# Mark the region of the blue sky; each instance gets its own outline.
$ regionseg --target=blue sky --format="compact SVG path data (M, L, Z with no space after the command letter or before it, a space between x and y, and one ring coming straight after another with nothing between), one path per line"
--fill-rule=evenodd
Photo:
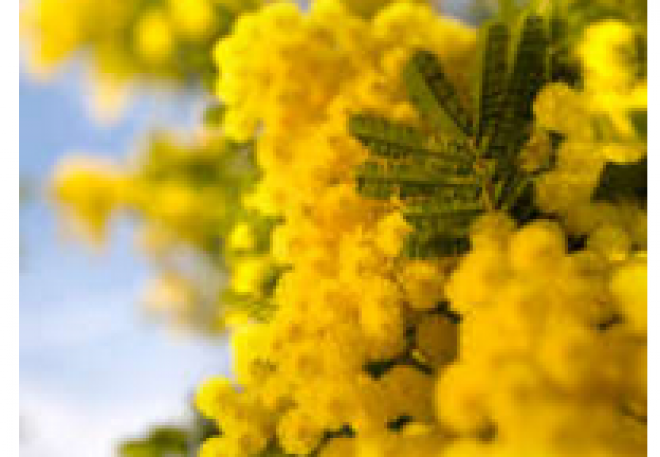
M146 261L133 253L131 222L125 221L113 225L111 241L104 253L94 252L85 246L63 238L57 226L54 211L42 192L53 167L66 153L83 152L121 159L142 134L155 126L172 125L182 129L191 124L198 104L185 98L163 100L154 96L143 96L133 103L116 123L103 126L93 121L88 111L81 71L72 68L45 84L36 82L22 72L20 80L20 174L31 183L33 197L21 208L20 225L23 247L20 278L20 398L22 422L21 456L26 457L91 457L113 455L114 443L122 437L139 435L152 423L162 423L180 420L185 410L185 402L192 388L205 376L228 371L228 354L223 342L176 335L142 315L137 301L150 272Z

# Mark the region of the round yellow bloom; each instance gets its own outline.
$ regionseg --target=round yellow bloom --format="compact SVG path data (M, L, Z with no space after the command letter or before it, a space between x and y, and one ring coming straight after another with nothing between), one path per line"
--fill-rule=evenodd
M623 265L614 272L610 285L611 290L626 321L634 331L642 335L646 335L647 331L647 268L646 261L642 259L633 259Z
M149 13L144 15L136 26L134 38L136 49L144 59L153 64L161 64L171 57L174 50L174 44L173 31L169 20L165 11L160 9L153 9Z
M185 37L193 39L203 39L207 37L209 32L213 30L214 22L213 0L169 0L170 18L175 29Z
M481 431L488 425L487 412L483 400L486 394L486 386L478 379L480 372L464 364L452 364L442 371L437 381L435 398L438 421L450 429L461 434L472 434Z
M249 251L254 249L255 245L254 233L251 226L246 223L241 223L236 225L230 234L227 244L230 249L234 251Z
M558 224L547 221L538 221L524 227L515 234L510 243L509 253L512 267L518 271L525 271L554 265L566 254L566 245L565 236Z
M261 295L261 288L265 277L271 265L270 261L266 258L258 257L249 257L239 259L234 267L231 279L231 285L233 290L240 294L259 296Z
M223 409L223 403L233 396L235 392L233 387L228 379L221 377L214 377L206 380L202 386L198 390L195 399L195 403L198 410L204 415L211 418L219 417L222 413Z
M355 454L355 439L339 437L331 439L325 446L323 446L319 454L319 457L353 457Z
M323 431L314 422L314 418L307 415L296 410L292 410L283 417L278 424L277 430L277 434L279 442L287 453L297 455L309 455L320 441L323 435Z
M436 306L444 296L445 271L438 263L426 261L413 261L405 263L401 277L401 281L406 297L410 306L415 309L430 309Z

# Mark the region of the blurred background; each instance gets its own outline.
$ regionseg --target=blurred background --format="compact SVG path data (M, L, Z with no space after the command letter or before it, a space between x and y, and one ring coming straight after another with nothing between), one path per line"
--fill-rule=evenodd
M146 94L137 97L117 121L105 124L94 121L88 109L82 71L74 66L67 69L45 84L20 71L20 171L21 178L20 353L21 455L25 457L114 456L117 443L124 439L143 434L151 424L176 424L186 421L184 405L197 384L206 376L228 372L229 362L224 340L185 334L175 334L172 329L151 320L135 305L150 274L148 265L135 249L129 220L113 223L107 245L97 251L82 243L65 237L55 217L55 209L45 194L56 161L73 152L105 156L119 161L147 131L164 126L186 131L198 117L198 105L192 98Z

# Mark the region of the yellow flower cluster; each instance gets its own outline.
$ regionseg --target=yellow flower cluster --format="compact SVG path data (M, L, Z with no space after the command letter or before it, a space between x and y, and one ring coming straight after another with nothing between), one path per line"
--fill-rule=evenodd
M284 220L273 232L271 251L276 261L288 268L274 287L275 315L265 323L244 322L233 329L235 384L215 379L202 387L196 401L201 411L220 425L221 436L207 441L200 454L205 457L243 456L262 453L275 443L287 454L360 457L419 456L466 457L539 455L586 456L644 455L646 432L644 423L646 392L645 257L637 251L645 245L645 213L638 208L614 207L615 216L591 225L586 249L568 252L567 235L558 223L540 220L518 230L506 215L494 214L482 218L472 231L472 251L456 265L456 259L413 261L399 257L403 238L410 229L397 210L398 202L379 204L355 194L352 169L365 158L365 152L345 131L348 114L365 110L412 123L418 122L404 95L399 77L400 67L415 46L435 51L459 87L466 82L475 44L474 32L422 6L396 1L369 19L348 11L338 0L315 1L308 14L285 2L242 16L231 35L219 42L214 52L220 71L216 94L228 106L223 125L228 135L243 141L258 132L257 160L264 174L255 191L244 199L247 205ZM561 132L554 108L543 108L543 94L537 104L537 114L543 127ZM603 163L609 157L591 143L587 150ZM443 309L443 302L462 315L461 323ZM238 227L236 238L245 242L245 234Z
M539 220L516 231L512 222L504 215L493 214L478 221L471 239L472 248L449 279L446 290L452 305L462 316L458 361L440 375L437 386L437 406L440 422L462 437L496 434L490 444L460 455L523 455L600 456L645 455L646 425L635 418L646 414L646 256L632 251L629 244L620 248L616 257L611 255L611 246L600 243L600 233L614 228L602 228L590 238L586 249L568 253L563 231L557 223Z
M588 233L603 223L625 224L627 220L636 243L645 243L646 233L638 233L645 225L646 214L634 204L624 203L613 205L592 201L592 196L606 163L629 163L637 161L646 155L646 140L636 129L631 117L636 111L645 113L647 108L647 84L645 75L640 75L634 60L637 43L633 26L616 20L605 20L588 27L577 52L583 65L584 90L578 91L560 83L547 85L536 99L535 108L536 120L544 128L566 136L557 153L557 166L541 178L537 188L538 204L545 211L562 215L572 232Z
M199 390L195 401L200 412L217 423L221 433L203 443L201 457L243 457L281 453L327 457L610 457L646 455L646 210L634 200L594 201L593 195L608 164L633 164L646 155L646 139L634 117L647 111L646 76L638 67L639 35L633 24L611 19L590 24L580 15L581 42L574 51L581 64L582 87L551 83L535 99L534 116L538 128L522 155L526 171L541 172L551 151L556 150L556 163L535 182L537 209L543 216L519 228L507 213L488 212L471 227L470 251L463 256L414 261L401 255L404 239L413 228L402 218L400 200L369 201L356 191L355 170L368 153L346 130L350 114L369 112L426 129L410 105L400 77L402 65L417 47L435 53L465 102L477 48L476 31L441 15L421 2L389 0L315 0L303 9L295 3L229 0L39 0L24 7L24 30L34 44L34 60L49 68L81 49L89 50L96 73L120 83L137 75L172 78L211 73L224 111L218 130L203 132L189 145L167 137L154 137L146 153L122 168L100 161L70 159L55 172L54 196L95 243L104 240L112 214L122 209L139 218L142 244L161 271L146 299L155 307L169 306L179 321L216 331L220 323L229 327L235 377L209 379Z
M380 376L370 376L364 365L400 358L412 345L419 359L433 370L450 362L456 354L456 324L430 312L443 298L442 280L451 264L444 261L406 261L398 256L405 235L410 229L396 209L396 203L385 205L363 199L355 192L352 169L367 153L346 131L346 117L354 110L371 110L415 122L399 78L401 64L416 46L434 50L460 83L461 69L468 69L475 43L475 32L451 20L437 16L429 7L396 1L369 20L352 13L337 0L314 2L308 14L289 3L276 4L243 16L235 25L233 34L219 43L214 53L221 75L217 86L218 96L228 106L223 125L227 134L241 140L260 130L256 159L265 173L255 192L246 198L246 204L285 219L273 232L272 251L277 261L290 267L275 286L276 313L268 323L251 324L263 343L238 345L234 354L242 389L236 396L257 398L250 403L262 405L260 420L275 418L273 428L257 427L257 431L271 434L252 441L265 444L275 439L286 452L305 456L323 444L325 434L348 426L376 446L387 436L392 449L419 449L441 440L434 427L432 377L403 360ZM233 414L213 414L213 405L207 404L213 384L203 388L197 403L219 422L223 437L208 442L201 455L249 455L239 451L244 428L227 421ZM408 437L388 431L387 424L405 416L429 425ZM420 330L410 342L405 328Z

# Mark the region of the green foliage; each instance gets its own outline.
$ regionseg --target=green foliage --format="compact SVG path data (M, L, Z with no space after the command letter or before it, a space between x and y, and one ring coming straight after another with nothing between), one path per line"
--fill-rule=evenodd
M194 224L180 221L180 226L168 227L179 232L180 236L202 252L211 254L210 258L215 262L222 262L222 240L232 229L236 220L245 216L245 210L240 199L243 194L252 188L258 177L253 151L254 147L252 143L236 143L220 136L209 135L208 139L190 144L182 144L173 140L167 134L154 134L150 140L147 148L139 159L134 177L135 182L142 188L155 190L173 188L189 189L215 202L215 207L199 213Z
M619 164L608 162L600 177L598 187L594 190L593 199L598 200L611 201L615 202L622 199L635 200L645 205L647 200L647 159L646 156L639 161L631 164Z
M495 23L486 28L485 51L481 71L479 71L480 80L477 86L478 94L478 109L480 115L478 119L478 137L493 136L498 123L498 116L505 101L507 88L508 53L510 38L509 29L503 23Z
M203 125L207 128L219 128L222 124L226 110L226 106L222 103L219 102L210 104L204 111L203 116Z
M403 75L410 101L417 109L422 120L441 131L456 133L462 133L467 136L472 134L472 121L464 110L461 102L453 85L447 78L435 56L429 52L420 50L414 53L404 68Z
M351 134L370 150L371 157L356 170L357 189L366 197L385 200L395 197L405 202L404 217L415 229L406 242L406 255L413 257L426 257L459 254L469 247L467 236L470 225L482 212L499 209L509 211L519 220L523 220L533 212L530 193L533 176L526 174L518 165L519 154L531 137L533 120L532 105L537 92L550 78L549 42L545 18L534 14L524 14L519 17L518 30L502 22L491 23L484 28L483 53L471 110L448 79L440 63L433 54L423 50L415 51L403 69L403 77L411 103L417 109L421 123L433 133L428 134L416 128L364 113L351 116L347 125ZM518 36L512 46L512 35Z
M189 404L192 418L180 426L162 425L154 426L142 437L124 441L117 447L117 456L122 457L165 457L196 456L202 443L211 436L216 436L219 432L214 422L203 417Z
M172 457L185 456L189 455L188 432L179 428L168 426L160 426L152 429L144 439L138 439L126 441L120 445L118 452L120 457Z

